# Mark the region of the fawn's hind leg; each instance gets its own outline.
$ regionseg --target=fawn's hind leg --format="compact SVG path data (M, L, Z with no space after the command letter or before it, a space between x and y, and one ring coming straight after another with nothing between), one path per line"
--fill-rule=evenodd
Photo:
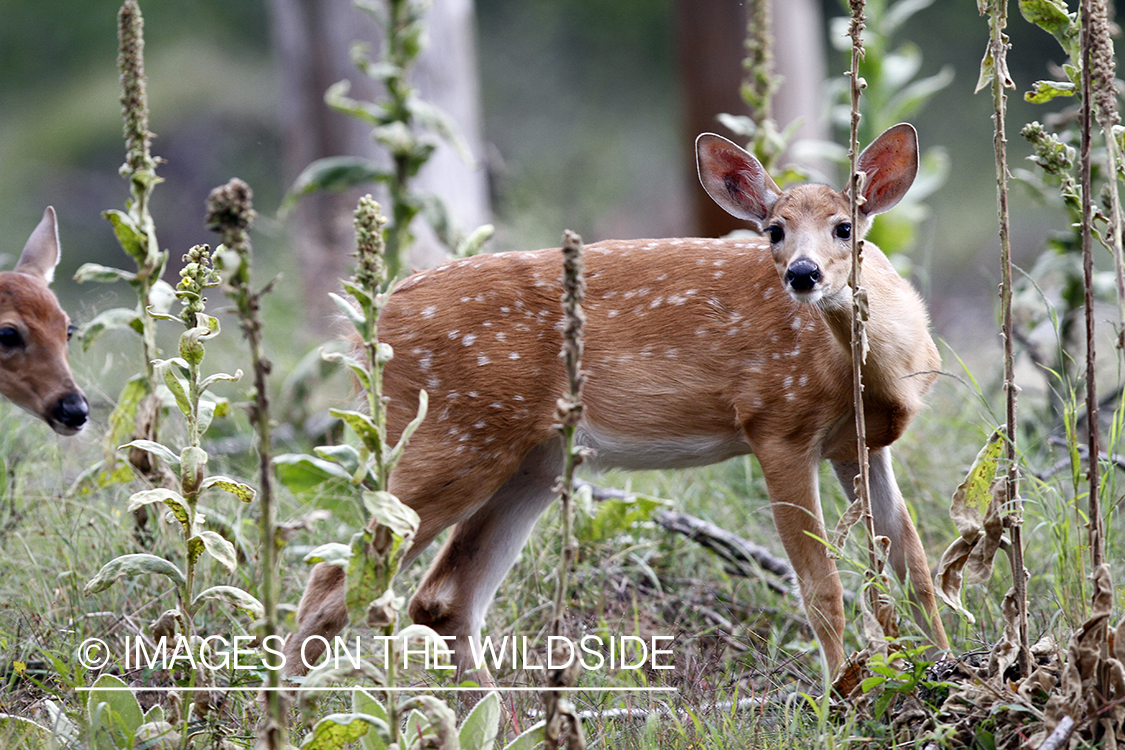
M493 682L480 650L480 633L489 606L498 588L517 558L539 517L556 496L554 486L563 465L559 443L552 439L533 448L513 474L472 516L458 523L430 567L419 589L410 601L409 612L414 622L430 626L443 636L455 636L454 661L459 675L487 685Z
M890 539L889 561L899 579L907 588L913 618L938 648L948 649L949 645L938 611L931 574L924 549L894 475L889 446L869 451L871 503L875 533ZM833 461L834 469L849 499L855 502L853 478L858 474L858 464L854 461Z

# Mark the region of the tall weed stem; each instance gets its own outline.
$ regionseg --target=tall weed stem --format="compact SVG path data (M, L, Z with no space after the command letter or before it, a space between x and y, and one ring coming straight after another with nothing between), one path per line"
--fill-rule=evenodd
M1012 299L1013 290L1008 189L1007 141L1005 128L1007 99L1004 88L1016 88L1008 73L1006 57L1009 44L1005 30L1007 22L1007 0L989 0L987 7L982 0L977 4L980 11L989 15L990 40L986 57L986 67L991 60L991 90L993 98L994 146L997 180L998 222L1001 251L1002 282L1000 289L1004 359L1004 390L1006 401L1004 476L1005 495L1011 509L1005 522L1011 529L1010 561L1013 579L1012 593L1016 604L1018 651L1016 666L1020 675L1028 675L1030 668L1030 653L1028 645L1027 584L1028 575L1025 567L1022 531L1023 511L1019 490L1016 442L1017 436L1017 397L1020 390L1015 383L1014 368Z

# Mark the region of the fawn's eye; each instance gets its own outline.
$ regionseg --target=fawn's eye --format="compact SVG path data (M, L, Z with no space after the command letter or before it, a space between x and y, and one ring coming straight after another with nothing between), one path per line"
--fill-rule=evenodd
M851 238L852 225L846 221L837 225L834 233L837 238L843 240L847 240Z
M74 324L70 324L67 328L67 341L71 340L72 336L78 331L78 327Z
M766 232L772 245L781 242L784 238L784 231L779 225L772 225L766 228Z
M22 338L17 329L11 326L0 327L0 347L7 348L19 348L22 344Z

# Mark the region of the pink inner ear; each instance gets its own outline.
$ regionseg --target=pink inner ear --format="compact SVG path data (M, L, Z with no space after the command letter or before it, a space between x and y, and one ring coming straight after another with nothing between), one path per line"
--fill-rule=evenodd
M770 190L772 183L757 162L749 155L733 145L715 138L701 144L699 151L700 175L706 189L713 199L729 213L752 222L760 222L766 215L774 197Z
M917 172L917 155L916 142L913 129L907 127L897 126L884 133L863 152L857 166L867 174L867 186L864 192L866 201L862 209L865 214L876 214L888 210L898 203L912 184Z

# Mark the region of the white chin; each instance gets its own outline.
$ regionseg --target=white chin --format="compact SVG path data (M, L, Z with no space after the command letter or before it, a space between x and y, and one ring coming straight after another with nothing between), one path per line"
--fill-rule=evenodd
M815 287L811 290L805 291L794 290L792 287L788 287L787 290L790 296L797 302L801 304L815 304L823 298L824 294L820 287Z

